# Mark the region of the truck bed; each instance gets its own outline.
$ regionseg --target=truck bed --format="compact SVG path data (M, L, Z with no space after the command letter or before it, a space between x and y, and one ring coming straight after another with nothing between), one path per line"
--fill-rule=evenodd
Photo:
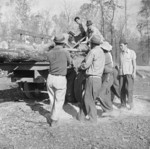
M17 70L44 70L49 69L49 63L47 62L38 62L28 61L25 61L21 62L8 62L0 63L0 69L8 71Z

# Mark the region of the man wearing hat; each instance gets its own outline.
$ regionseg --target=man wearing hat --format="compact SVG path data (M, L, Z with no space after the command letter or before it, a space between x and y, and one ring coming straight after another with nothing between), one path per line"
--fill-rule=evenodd
M86 57L84 62L81 65L81 69L86 71L86 78L85 93L83 101L81 103L80 111L77 116L77 119L82 120L87 120L91 122L96 122L97 120L97 112L95 104L95 101L99 94L101 86L101 78L104 70L105 60L105 56L103 51L100 47L100 41L98 37L97 36L93 36L90 41L91 47L91 49ZM86 119L85 115L89 117L89 119Z
M102 34L100 32L93 24L91 20L87 20L86 27L87 25L87 36L88 38L87 42L91 40L91 39L94 35L99 36L100 44L102 44L104 40L104 38Z
M48 93L50 100L52 108L51 111L51 117L46 118L48 122L51 126L55 123L60 119L60 116L68 117L69 119L69 115L63 110L63 105L65 100L66 88L67 81L66 79L67 69L67 65L69 65L71 64L71 60L69 52L63 48L65 39L63 35L59 35L54 38L54 41L56 45L52 50L50 50L47 56L50 65L49 70L49 74L47 80L47 87Z
M133 90L134 80L136 76L136 53L132 50L127 47L127 43L125 39L121 40L119 44L120 44L120 50L121 48L120 57L120 85L121 101L121 106L123 107L127 107L129 110L133 108ZM126 96L127 98L129 100L126 100Z
M111 47L108 47L110 46L104 43L106 42L104 42L101 47L103 49L105 56L105 65L103 75L102 85L101 89L99 93L99 98L98 96L97 100L103 111L103 112L107 112L107 113L112 111L113 109L112 105L111 92L111 87L113 84L114 79L113 72L113 61L111 53Z

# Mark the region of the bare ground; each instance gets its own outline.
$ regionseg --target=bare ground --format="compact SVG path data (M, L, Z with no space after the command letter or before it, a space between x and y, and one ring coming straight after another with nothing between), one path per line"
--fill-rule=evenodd
M0 78L0 139L0 149L149 149L150 147L150 79L146 78L145 79L137 78L135 83L134 102L135 105L132 111L122 110L119 109L115 110L115 114L114 117L100 117L97 124L87 124L78 122L75 118L71 120L67 120L61 121L58 125L53 127L49 127L46 120L46 115L49 113L50 107L47 101L38 101L28 100L23 97L18 91L17 93L16 85L11 83L9 79L5 77ZM68 113L75 117L77 112L79 109L75 105L67 104L64 108ZM119 104L119 100L115 100L115 105L118 106ZM20 102L15 102L16 98L20 100Z

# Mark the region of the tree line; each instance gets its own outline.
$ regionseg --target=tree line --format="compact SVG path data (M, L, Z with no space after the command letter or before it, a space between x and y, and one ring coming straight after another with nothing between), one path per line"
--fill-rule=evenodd
M40 12L32 13L32 7L36 1L32 0L10 0L4 4L7 9L10 8L10 11L8 11L8 17L5 13L5 19L2 12L1 10L0 16L0 36L2 41L8 38L13 38L15 30L21 29L41 34L45 34L53 36L59 32L65 33L69 31L72 31L76 33L78 28L74 22L74 17L79 16L82 20L82 21L85 26L86 20L92 20L95 25L101 32L107 41L109 41L113 46L113 58L117 63L119 59L119 43L120 39L125 38L127 39L130 48L134 50L137 54L137 63L143 65L150 64L150 0L141 0L140 9L138 13L137 26L135 27L140 35L135 35L127 24L129 16L128 17L127 6L128 0L124 0L124 1L121 5L118 0L90 0L90 2L82 4L78 10L74 10L73 6L70 5L64 0L62 5L63 9L59 15L53 15L51 18L51 10L45 10ZM123 12L121 18L117 18L118 11ZM0 11L2 8L0 6Z

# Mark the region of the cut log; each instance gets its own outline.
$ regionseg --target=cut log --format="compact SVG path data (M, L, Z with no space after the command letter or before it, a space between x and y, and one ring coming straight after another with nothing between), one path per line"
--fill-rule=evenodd
M47 53L54 47L54 43L52 41L51 43L40 45L35 44L33 45L29 45L21 43L15 43L11 45L11 48L7 49L0 49L0 62L5 62L28 61L34 61L38 62L47 61ZM73 48L67 48L68 51L71 52L71 55L74 59L74 57L78 57L78 56L83 58L84 56L82 52L78 52L81 51L87 51L87 47L86 45L82 45L78 47L80 50ZM78 60L76 61L80 61L82 60ZM74 64L77 65L79 64Z
M0 62L4 62L19 61L47 61L46 53L53 47L54 47L54 44L52 43L48 43L50 44L40 45L33 45L19 44L11 45L13 46L9 49L0 49Z

